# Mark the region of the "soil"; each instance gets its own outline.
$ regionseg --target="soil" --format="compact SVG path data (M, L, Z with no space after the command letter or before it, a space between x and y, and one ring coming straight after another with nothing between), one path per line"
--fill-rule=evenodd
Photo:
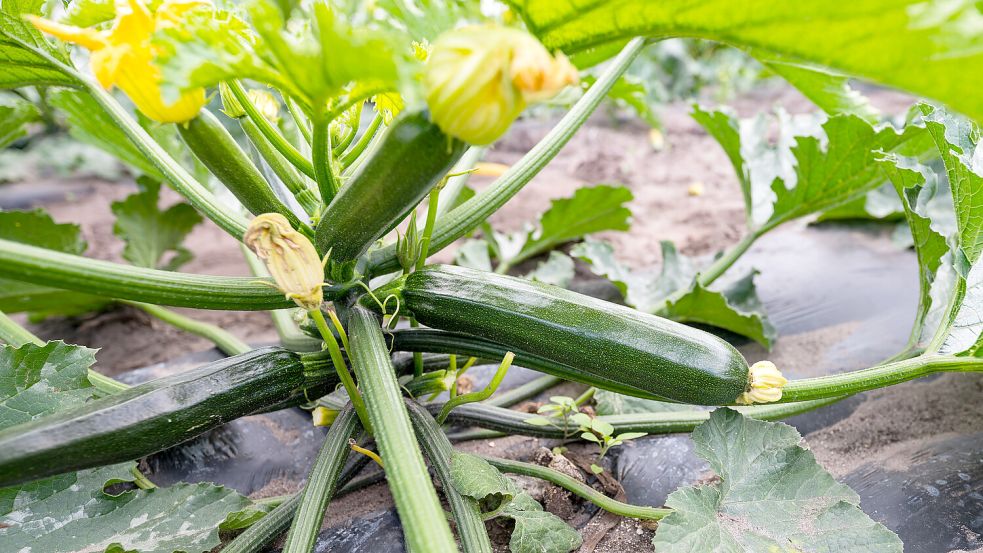
M619 259L632 268L649 268L659 263L658 240L673 240L685 254L711 254L737 241L743 233L744 209L734 173L721 148L690 118L684 105L674 105L662 110L666 147L656 151L649 141L648 129L636 122L599 115L572 140L558 158L491 220L497 230L516 231L548 207L550 199L567 196L582 185L605 183L624 184L632 189L634 221L630 231L600 235L614 244ZM900 449L916 447L939 436L978 429L983 410L980 398L983 375L948 375L926 382L914 382L869 394L854 412L834 425L806 436L806 441L822 463L838 477L867 462L890 463ZM157 322L134 308L120 307L104 313L73 319L50 319L28 327L40 336L99 348L97 369L110 375L211 348L211 343ZM89 243L88 256L119 261L123 243L113 235L109 203L133 192L133 184L90 180L70 185L71 200L48 194L43 204L58 222L79 222ZM249 275L236 242L213 224L198 225L186 244L196 256L183 270L194 274ZM853 330L848 324L779 338L771 360L787 360L803 367L816 367L825 348ZM269 317L263 313L180 310L185 313L221 326L251 344L267 344L277 340ZM386 486L378 484L332 502L324 527L338 527L353 517L392 508ZM813 109L805 99L787 88L765 87L735 101L736 110L746 117L779 104L792 113ZM507 139L489 153L488 161L515 163L550 127L549 122L532 120L518 123ZM596 552L650 551L652 530L632 520L623 520L602 539ZM530 460L538 448L551 442L531 438L511 437L461 444L466 451ZM874 90L874 103L889 113L900 113L911 100L899 94ZM275 481L255 495L260 498L294 491L298 483ZM703 195L693 196L686 192L693 183L702 183ZM452 247L435 256L439 262L452 258ZM178 200L174 192L164 191L164 204ZM473 185L479 189L491 180L475 178Z

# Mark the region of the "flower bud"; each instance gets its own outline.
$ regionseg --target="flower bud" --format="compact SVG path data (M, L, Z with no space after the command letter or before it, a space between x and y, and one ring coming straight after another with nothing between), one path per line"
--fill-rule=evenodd
M248 98L255 106L261 115L272 124L277 124L279 120L280 106L277 100L270 92L259 89L250 89L247 93Z
M400 265L406 272L410 271L416 264L422 252L421 251L419 239L419 232L416 221L416 211L410 213L406 234L397 237L396 250L396 255Z
M247 116L246 112L229 87L225 82L221 82L218 86L220 97L223 107L223 113L229 117L234 119L238 119Z
M753 364L749 370L749 388L737 399L737 403L748 405L758 403L769 403L779 401L782 396L782 389L788 381L771 361L762 361Z
M551 98L566 86L578 83L577 71L562 53L554 57L531 35L515 29L488 25L465 27L442 34L433 45L426 67L425 80L427 99L434 122L446 133L475 145L489 144L501 136L529 103Z
M278 288L285 293L286 297L295 301L297 305L306 310L318 309L323 300L323 266L313 245L307 237L292 228L284 216L276 213L266 213L255 217L250 224L244 236L244 242L260 258L264 260Z

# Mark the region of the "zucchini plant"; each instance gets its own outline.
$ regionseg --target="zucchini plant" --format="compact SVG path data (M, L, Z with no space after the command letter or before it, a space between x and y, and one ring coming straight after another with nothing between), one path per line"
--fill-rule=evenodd
M38 212L0 212L0 310L68 315L123 302L215 341L231 357L179 375L129 387L92 370L93 352L83 346L43 341L0 312L0 473L0 510L0 549L14 551L212 551L259 551L286 531L285 552L311 551L325 512L357 470L344 466L351 451L376 460L387 480L410 552L492 551L486 520L509 520L511 551L571 551L583 537L502 474L520 474L549 481L616 515L660 522L653 542L659 551L902 551L899 538L860 511L858 496L823 470L792 429L773 421L835 403L852 395L936 373L982 371L983 175L979 161L983 102L978 3L859 0L851 3L755 4L626 1L590 4L511 0L499 11L477 2L374 3L175 0L68 1L63 10L38 0L0 2L0 85L15 99L0 106L0 145L13 141L42 113L65 119L77 138L97 145L141 173L141 192L112 206L129 265L86 257L78 229ZM615 283L628 305L617 305L564 289L573 262L552 249L593 232L628 228L626 189L600 185L555 202L536 229L510 245L484 225L487 243L461 248L481 258L464 268L431 263L431 257L474 231L540 173L619 84L634 60L652 43L679 36L731 44L795 86L821 110L810 128L771 146L762 127L739 121L726 109L693 108L696 120L719 141L737 171L749 232L736 246L706 263L686 259L665 243L662 275L650 282L614 261L611 246L589 239L570 252ZM853 204L888 181L897 193L919 262L920 300L908 347L879 365L853 372L790 381L771 361L750 364L728 341L686 323L723 327L768 345L776 338L753 292L753 276L717 282L758 237L789 221ZM331 427L302 493L256 502L218 486L185 484L159 489L133 463L238 417L300 405L313 410L313 423ZM568 440L577 430L604 453L626 440L649 434L689 431L721 481L674 492L664 508L629 505L553 469L509 459L483 459L457 450L451 439L509 434ZM549 132L477 194L464 187L482 155L530 107L563 95L575 98ZM177 271L190 255L181 240L204 218L241 242L255 277L197 275ZM222 330L166 307L271 311L282 343L255 350ZM847 74L925 96L904 121L887 121L848 86ZM564 380L590 386L581 398L564 402L561 422L507 408ZM577 413L595 393L656 400L673 408L626 415ZM459 393L460 376L477 361L501 364L487 388ZM521 389L495 393L513 363L545 375ZM550 253L550 264L524 279L506 274L520 263ZM161 182L188 202L158 209Z

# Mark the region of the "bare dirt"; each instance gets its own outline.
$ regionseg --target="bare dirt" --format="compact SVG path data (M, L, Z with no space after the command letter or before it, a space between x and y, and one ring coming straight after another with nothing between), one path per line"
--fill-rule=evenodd
M617 121L600 114L574 138L553 163L491 220L498 230L516 231L548 207L550 199L567 196L582 185L605 183L624 184L632 189L634 221L630 232L604 234L615 246L619 260L636 269L659 264L658 240L673 240L685 254L709 254L736 242L743 233L743 207L737 183L728 160L716 143L688 116L685 105L664 109L666 147L656 151L649 140L648 129L633 121ZM851 416L806 438L819 460L839 477L872 459L890 463L894 452L943 434L977 429L983 410L979 400L983 376L952 375L921 383L911 383L871 394ZM97 370L114 374L212 347L207 341L169 327L132 308L122 307L101 314L75 319L54 319L28 326L44 339L60 339L99 348ZM43 202L58 222L79 222L90 245L87 256L119 261L123 243L113 236L109 203L134 191L132 184L91 181L73 189L72 199ZM183 270L197 274L249 275L235 241L212 224L201 224L186 243L196 256ZM179 310L190 315L219 325L251 344L273 343L277 337L266 313ZM770 358L794 360L807 365L850 328L831 328L781 338ZM391 500L384 485L375 485L332 502L324 526L340 526L352 517L391 508ZM489 154L488 160L512 164L550 128L548 122L527 121L518 124L509 137ZM780 104L793 113L812 109L807 101L788 89L762 89L736 101L737 111L746 116ZM606 535L595 551L649 550L653 530L625 519ZM463 444L464 450L528 460L542 444L541 440L515 437ZM874 93L875 103L889 112L898 113L909 100L894 93ZM297 483L275 482L256 495L267 496L294 491ZM704 194L689 196L687 188L701 182ZM435 257L442 262L451 259L450 248ZM164 193L165 204L177 200L175 193ZM474 185L479 189L491 181L475 179Z

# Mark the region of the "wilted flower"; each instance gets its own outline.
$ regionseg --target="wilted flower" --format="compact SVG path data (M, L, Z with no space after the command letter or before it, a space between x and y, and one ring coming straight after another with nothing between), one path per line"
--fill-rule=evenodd
M323 265L313 245L307 237L293 229L285 217L276 213L266 213L255 217L250 224L244 237L244 243L259 257L264 260L276 284L285 294L288 299L292 299L302 308L308 311L319 308L323 300Z
M788 381L771 361L762 361L753 364L749 370L749 389L738 398L737 403L742 404L767 403L776 402L782 398L782 389Z
M553 56L531 35L516 29L488 25L465 27L442 34L433 45L426 67L425 80L428 104L434 121L448 134L474 144L489 144L501 136L529 103L551 98L565 87L579 82L577 71L562 53Z
M122 89L144 115L159 122L185 122L195 117L206 102L204 89L196 89L185 92L173 103L165 102L161 91L162 77L160 68L154 64L155 49L151 41L154 31L180 24L183 15L192 10L212 6L203 0L164 0L153 13L141 0L116 0L116 18L111 29L107 31L65 25L35 16L28 17L36 28L63 40L80 45L91 51L90 64L94 75L101 85L108 89L115 85Z

